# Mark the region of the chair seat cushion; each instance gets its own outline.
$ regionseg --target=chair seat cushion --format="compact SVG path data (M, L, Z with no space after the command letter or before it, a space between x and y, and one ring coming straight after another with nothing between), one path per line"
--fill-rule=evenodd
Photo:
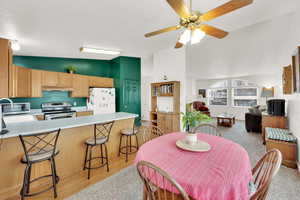
M86 140L86 144L92 145L103 144L107 141L107 137L101 136L103 137L96 138L96 142L95 143L95 138L94 137L92 138L88 138L90 139Z
M46 160L51 158L53 151L53 149L51 149L46 151L40 152L33 152L28 154L28 158L30 162L34 162L42 160ZM22 162L27 162L27 159L25 155L22 158ZM59 152L60 151L56 149L55 154L53 155L57 155Z
M266 127L265 129L268 139L274 140L278 140L288 142L294 142L294 144L297 140L297 138L293 135L292 134L289 130L285 129L275 128Z
M121 130L121 134L126 135L132 135L137 133L139 131L137 129L133 129L129 128L127 129L123 129Z

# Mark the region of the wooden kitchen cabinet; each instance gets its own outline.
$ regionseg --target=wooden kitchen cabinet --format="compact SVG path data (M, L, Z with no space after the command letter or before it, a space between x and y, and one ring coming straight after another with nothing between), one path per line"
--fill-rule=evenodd
M110 88L114 87L113 79L111 78L100 77L90 76L89 79L89 86L91 87L95 87Z
M10 73L9 80L10 78L9 85L9 97L14 97L12 98L21 97L31 97L31 69L19 66L12 66L11 65L9 75Z
M43 71L42 85L45 86L56 87L58 84L58 72L47 71Z
M44 96L42 94L42 85L43 71L39 70L33 70L32 68L31 73L31 97L40 97Z
M76 112L76 117L89 116L93 115L93 111L83 111L79 112Z
M71 97L88 97L89 95L89 80L87 76L74 74L73 77L73 90L71 94Z
M63 73L58 73L58 85L56 86L60 87L71 88L73 87L73 74Z
M175 132L180 130L179 124L179 114L169 113L158 112L157 115L157 125L163 132L164 133L168 133Z
M0 98L7 98L9 95L9 66L11 65L12 59L12 55L10 47L10 43L9 40L0 38L0 87Z

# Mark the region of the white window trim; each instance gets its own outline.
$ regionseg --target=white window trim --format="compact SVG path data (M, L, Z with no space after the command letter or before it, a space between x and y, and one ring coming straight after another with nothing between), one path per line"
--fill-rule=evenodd
M225 88L227 87L223 88L210 88L207 90L225 90L227 91L227 97L226 95L227 103L226 105L211 105L210 102L211 97L209 95L208 98L208 106L219 107L226 107L230 106L229 104L230 100L229 102L229 95L230 89L229 87ZM210 92L208 91L208 95Z
M238 106L234 105L234 101L235 99L242 100L256 100L258 105L259 97L259 88L257 87L235 87L231 88L232 93L231 100L232 107L241 108L249 108L252 106ZM257 95L255 96L234 96L234 89L256 89L256 91Z

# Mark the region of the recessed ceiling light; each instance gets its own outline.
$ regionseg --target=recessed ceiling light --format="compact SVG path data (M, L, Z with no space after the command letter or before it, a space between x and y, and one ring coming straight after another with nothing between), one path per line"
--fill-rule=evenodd
M13 51L19 51L21 49L20 45L17 40L11 40L11 47Z
M93 48L81 47L80 50L80 52L89 53L104 54L112 55L116 55L120 54L120 51L118 51L106 50Z

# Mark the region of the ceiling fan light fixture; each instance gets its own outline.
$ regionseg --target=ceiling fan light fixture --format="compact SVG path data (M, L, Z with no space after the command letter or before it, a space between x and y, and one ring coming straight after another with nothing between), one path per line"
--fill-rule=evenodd
M181 43L185 45L186 44L190 41L191 37L191 30L189 29L185 29L185 30L181 35L179 41Z
M85 47L81 47L80 50L80 52L87 53L103 54L112 55L117 55L121 53L120 51L105 50L101 49L91 48Z
M196 30L193 30L191 39L191 43L192 45L195 44L199 43L205 36L206 35L204 31L203 33L203 31L199 29L194 29Z

